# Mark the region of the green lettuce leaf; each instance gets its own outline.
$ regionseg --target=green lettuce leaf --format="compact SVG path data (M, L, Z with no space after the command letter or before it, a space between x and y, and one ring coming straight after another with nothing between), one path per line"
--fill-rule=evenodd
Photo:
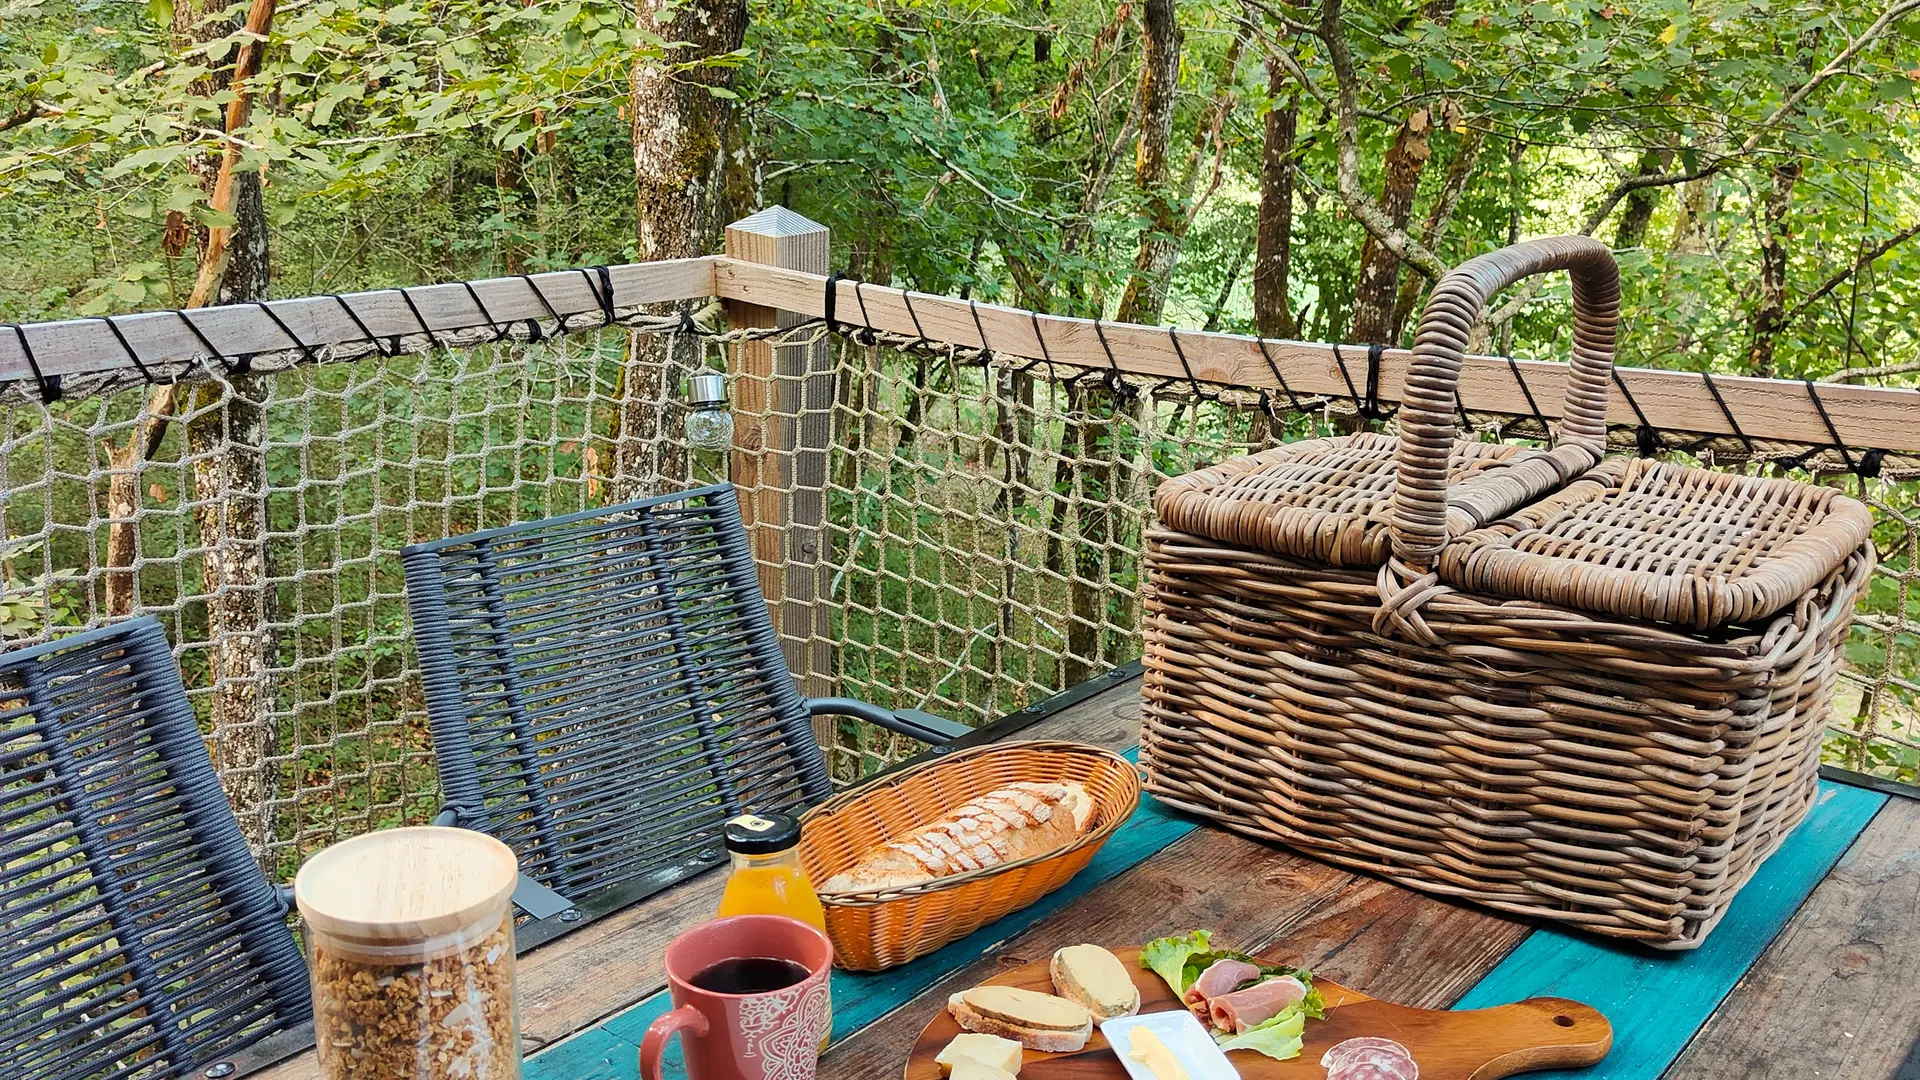
M1163 937L1148 943L1141 951L1139 961L1142 967L1153 971L1161 977L1172 990L1176 999L1182 999L1187 988L1198 975L1198 969L1188 976L1189 959L1196 954L1208 954L1210 949L1210 931L1196 930L1188 934Z
M1243 1033L1217 1040L1221 1050L1247 1049L1281 1060L1286 1060L1297 1056L1302 1049L1304 1025L1308 1015L1303 1003L1284 1010L1273 1017Z

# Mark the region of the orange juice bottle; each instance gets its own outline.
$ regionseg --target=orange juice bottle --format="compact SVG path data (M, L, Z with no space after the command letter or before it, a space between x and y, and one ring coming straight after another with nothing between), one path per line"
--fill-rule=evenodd
M731 856L731 870L717 913L719 917L750 914L771 914L792 917L825 931L824 909L800 862L797 848L800 832L798 820L785 814L743 814L726 822L723 831L725 845Z

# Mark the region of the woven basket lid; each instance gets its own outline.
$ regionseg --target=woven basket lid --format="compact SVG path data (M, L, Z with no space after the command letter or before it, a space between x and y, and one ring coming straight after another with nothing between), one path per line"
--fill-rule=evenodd
M1377 567L1387 560L1398 440L1387 434L1366 433L1293 442L1165 481L1155 492L1155 512L1164 526L1238 547L1284 555L1336 567ZM1458 440L1449 458L1447 522L1451 535L1463 534L1500 518L1532 498L1561 486L1596 463L1592 452L1571 444L1549 452L1516 445Z
M421 942L467 928L490 916L497 919L510 900L517 878L517 860L510 848L493 836L472 830L433 826L388 829L351 838L321 850L302 866L293 885L300 914L314 930L340 941L369 946L403 945Z
M1702 629L1753 622L1774 615L1816 590L1857 551L1870 558L1871 512L1865 505L1832 489L1779 478L1752 477L1641 459L1615 458L1562 489L1485 528L1457 537L1443 550L1435 568L1441 580L1469 592L1552 604L1577 610Z

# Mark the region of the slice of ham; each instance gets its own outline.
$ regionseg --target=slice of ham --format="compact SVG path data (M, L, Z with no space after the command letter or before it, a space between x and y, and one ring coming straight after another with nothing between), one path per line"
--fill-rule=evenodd
M1279 976L1243 989L1212 997L1208 1003L1212 1026L1217 1030L1241 1033L1262 1023L1304 999L1307 987L1293 976Z
M1321 1064L1327 1071L1327 1080L1418 1080L1419 1070L1409 1051L1402 1044L1380 1037L1361 1037L1347 1040L1329 1049L1322 1057Z
M1208 1019L1208 1004L1212 998L1232 991L1237 985L1260 976L1260 969L1254 964L1232 959L1222 959L1216 961L1204 970L1184 994L1184 1001L1197 1017L1204 1021Z

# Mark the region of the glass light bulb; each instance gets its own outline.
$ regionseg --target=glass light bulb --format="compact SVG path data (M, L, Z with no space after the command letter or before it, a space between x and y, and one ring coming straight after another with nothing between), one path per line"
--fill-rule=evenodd
M686 415L684 428L686 443L694 449L710 451L727 451L732 449L734 438L734 422L730 411L720 406L703 406L693 410Z

